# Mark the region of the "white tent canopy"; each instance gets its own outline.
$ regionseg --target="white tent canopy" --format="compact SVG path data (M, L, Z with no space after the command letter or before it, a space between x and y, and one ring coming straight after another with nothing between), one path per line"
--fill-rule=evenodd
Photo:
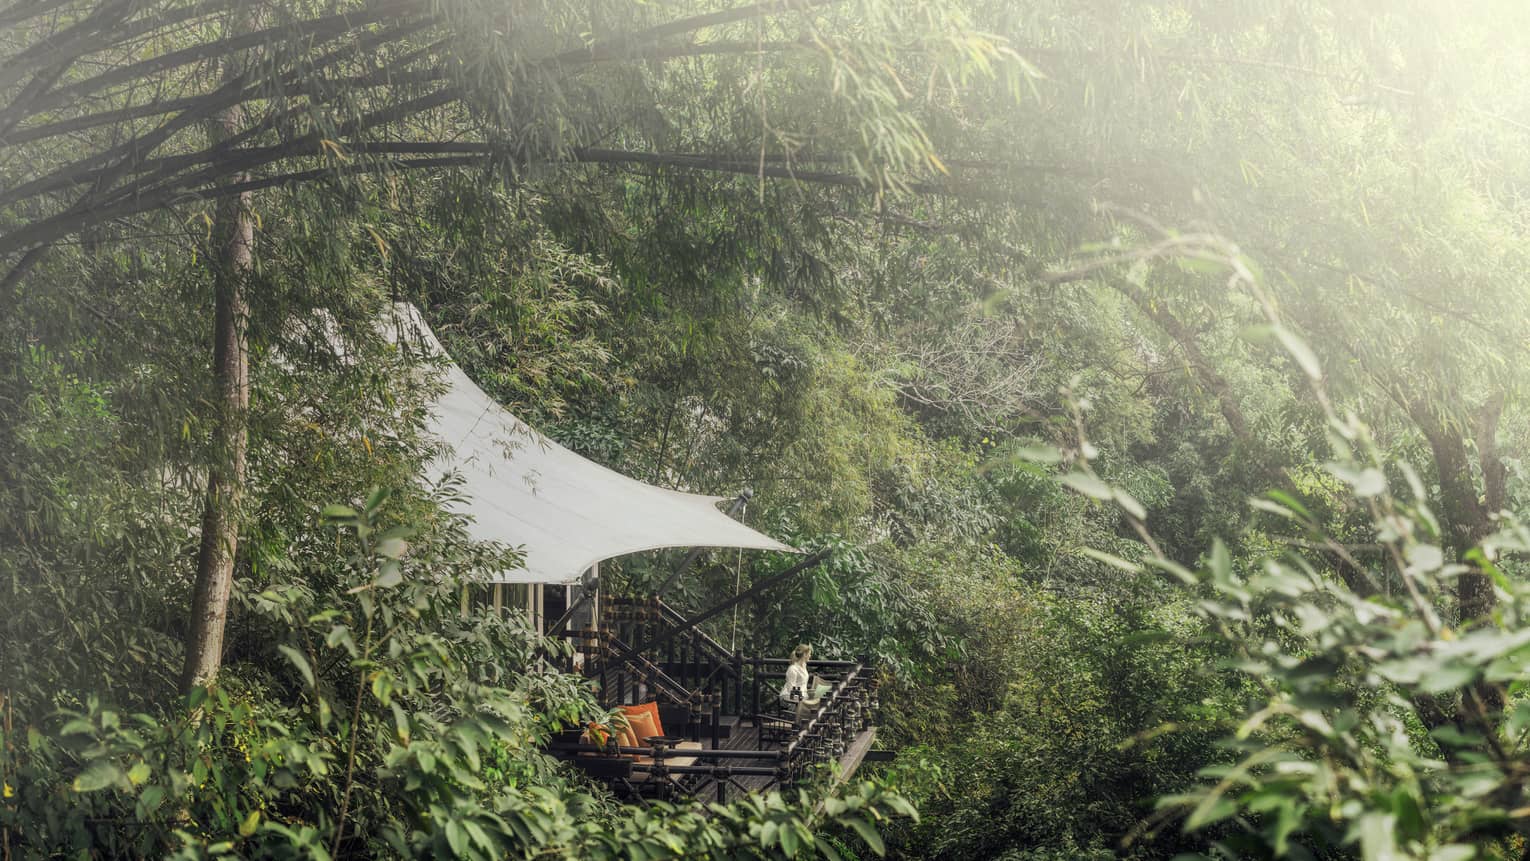
M463 479L460 498L451 508L469 518L470 536L521 547L525 554L524 569L500 572L497 582L572 584L597 561L640 551L673 547L731 547L798 552L794 549L742 524L718 509L719 497L673 491L637 481L582 457L538 433L492 400L449 358L416 307L397 302L391 333L445 361L445 392L432 404L429 430L447 446L447 452L429 466L432 473L457 472Z

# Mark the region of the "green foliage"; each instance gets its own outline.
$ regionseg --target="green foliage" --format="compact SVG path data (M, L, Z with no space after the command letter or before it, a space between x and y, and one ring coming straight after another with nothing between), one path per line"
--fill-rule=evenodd
M520 3L450 0L313 39L305 16L367 11L359 1L236 4L287 28L260 44L61 99L58 91L240 30L223 4L62 2L0 10L0 502L0 663L7 849L42 855L842 856L876 854L906 790L931 816L890 832L893 853L1042 859L1204 850L1229 856L1495 857L1524 848L1523 529L1493 514L1526 501L1521 341L1526 319L1522 46L1525 6L1155 0L721 5L695 2ZM882 742L907 749L885 784L719 807L622 809L538 752L550 730L595 715L588 690L540 660L559 651L510 620L459 612L461 590L514 561L513 549L473 546L441 506L455 486L423 471L435 442L418 437L428 373L370 331L389 299L417 301L460 363L495 397L584 455L662 485L727 495L754 488L748 522L806 548L835 548L819 570L710 624L718 640L777 655L806 639L825 656L874 656L886 670ZM242 171L261 183L251 301L250 473L223 678L181 701L175 691L215 416L207 364L212 192ZM240 147L206 151L200 114L221 69L249 63L258 81L241 98L254 129ZM668 598L699 610L790 560L712 552ZM658 555L606 565L615 581L641 593L666 578L675 559ZM1460 584L1493 578L1486 605L1462 602ZM64 241L24 263L17 235ZM123 143L116 169L72 178ZM440 83L444 100L392 115ZM49 177L61 183L15 200L8 193Z
M1030 589L1029 600L996 609L987 622L990 638L1002 627L1009 631L1002 653L974 650L956 687L1001 683L999 702L974 713L955 708L920 725L893 723L914 746L900 754L902 763L933 757L946 777L933 784L906 784L925 816L919 825L899 830L898 850L908 857L988 858L1114 857L1123 850L1132 857L1167 857L1199 843L1168 834L1145 840L1139 830L1155 796L1188 787L1194 772L1224 758L1209 746L1236 708L1241 691L1221 674L1207 671L1216 655L1204 648L1185 648L1203 633L1185 621L1185 609L1159 591L1134 598L1063 599ZM898 698L898 710L930 710L922 689Z
M548 668L538 656L567 646L535 639L513 618L458 614L456 594L473 580L459 534L437 543L407 525L386 526L386 492L374 491L359 509L330 505L320 515L353 546L335 584L325 587L321 570L242 599L267 654L228 668L216 688L197 688L170 712L122 714L94 698L4 733L0 772L12 802L0 809L0 826L29 853L168 854L194 858L228 853L288 857L374 854L475 858L556 854L582 858L626 858L636 846L648 857L812 856L826 833L854 834L881 855L878 831L890 818L915 815L907 802L881 785L860 781L826 796L753 797L725 806L617 811L592 796L541 750L551 731L599 716L583 680Z
M1199 606L1237 656L1235 667L1261 686L1261 697L1226 742L1238 760L1206 771L1209 782L1197 791L1165 799L1165 810L1186 813L1185 827L1193 831L1227 822L1234 834L1212 846L1222 854L1298 857L1353 846L1366 858L1492 858L1518 851L1522 838L1523 785L1517 776L1527 765L1522 663L1530 653L1530 634L1524 630L1524 587L1496 564L1525 547L1526 530L1512 521L1460 565L1448 563L1440 547L1436 521L1410 469L1411 494L1392 496L1361 425L1341 427L1357 444L1358 462L1333 464L1333 473L1350 481L1355 495L1368 501L1390 570L1400 589L1361 597L1299 555L1235 562L1220 543L1193 582L1206 597ZM1494 618L1456 628L1443 621L1439 612L1457 580L1477 569L1489 574L1500 593ZM1264 507L1280 516L1317 528L1297 502L1267 502Z

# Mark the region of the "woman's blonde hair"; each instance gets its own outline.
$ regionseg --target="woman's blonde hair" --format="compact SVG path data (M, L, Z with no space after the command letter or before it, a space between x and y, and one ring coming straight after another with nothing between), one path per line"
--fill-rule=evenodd
M807 644L799 644L793 651L792 656L793 662L805 659L810 657L812 653L812 647Z

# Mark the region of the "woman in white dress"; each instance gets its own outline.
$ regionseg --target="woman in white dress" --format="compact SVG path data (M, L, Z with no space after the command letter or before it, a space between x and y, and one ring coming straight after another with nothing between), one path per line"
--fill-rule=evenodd
M804 703L812 698L813 691L810 687L811 676L806 666L812 654L811 645L802 644L793 649L792 662L787 668L784 683L779 693L781 704L789 709L795 709L800 719Z

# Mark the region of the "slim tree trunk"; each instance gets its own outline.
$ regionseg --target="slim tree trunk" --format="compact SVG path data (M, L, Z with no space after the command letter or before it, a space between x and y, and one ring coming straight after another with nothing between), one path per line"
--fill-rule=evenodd
M1507 470L1496 442L1497 430L1507 398L1503 392L1498 392L1490 397L1475 417L1475 433L1479 463L1483 476L1484 489L1483 498L1486 509L1491 513L1501 512L1507 504L1506 492Z
M1135 305L1142 314L1151 320L1180 347L1197 382L1212 394L1232 434L1240 445L1252 449L1257 442L1231 385L1220 373L1200 349L1193 331L1164 306L1157 304L1140 287L1118 278L1112 278L1105 281Z
M1440 489L1439 511L1444 540L1459 560L1464 561L1464 555L1493 531L1492 509L1479 497L1463 433L1432 413L1426 404L1414 402L1409 405L1410 415L1430 445ZM1488 616L1497 603L1492 584L1485 575L1473 570L1461 573L1457 581L1457 595L1461 623ZM1482 463L1485 470L1500 468L1494 449ZM1491 498L1499 478L1490 472L1487 478ZM1495 432L1497 410L1492 410L1492 425Z
M244 493L248 436L246 418L249 401L246 286L253 262L253 225L249 191L225 199L218 207L214 228L218 244L214 265L215 319L213 367L218 407L213 439L213 462L209 470L191 618L181 682L183 691L213 679L221 666L225 626L239 537L239 514ZM222 112L208 125L215 142L237 134L243 121L243 111L237 105ZM231 183L245 180L243 176L231 178Z

